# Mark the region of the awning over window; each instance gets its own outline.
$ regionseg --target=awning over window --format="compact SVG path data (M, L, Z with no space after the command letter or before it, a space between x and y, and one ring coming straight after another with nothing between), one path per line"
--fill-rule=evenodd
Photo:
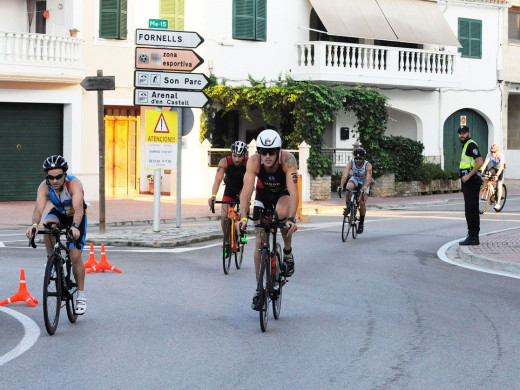
M441 12L436 2L425 0L310 0L311 3L330 35L344 36L422 44L429 44L460 47L460 44Z

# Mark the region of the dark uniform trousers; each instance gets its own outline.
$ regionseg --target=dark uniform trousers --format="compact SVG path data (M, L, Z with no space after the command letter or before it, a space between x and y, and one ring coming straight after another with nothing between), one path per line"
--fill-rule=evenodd
M465 215L467 223L468 232L470 236L474 235L478 236L480 229L479 198L478 200L479 192L480 188L482 184L482 180L480 176L474 174L468 181L462 184L462 190L464 198L465 204Z

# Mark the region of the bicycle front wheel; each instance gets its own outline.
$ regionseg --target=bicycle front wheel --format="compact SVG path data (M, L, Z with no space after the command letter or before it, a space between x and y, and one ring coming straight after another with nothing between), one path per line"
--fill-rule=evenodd
M342 241L345 242L346 242L349 232L349 215L345 215L343 219L342 230Z
M61 259L56 254L52 253L47 262L44 278L43 293L43 307L45 327L49 335L54 335L58 325L62 299L61 292L62 280Z
M224 224L223 250L222 251L223 269L225 274L228 275L231 261L231 220L227 217Z
M488 207L490 203L490 193L487 184L483 184L485 185L482 185L480 190L479 193L479 210L480 214L484 214Z
M274 277L273 287L276 287L274 293L272 302L273 310L273 315L276 320L279 318L281 310L282 298L282 289L284 282L284 277L280 275L280 269L283 259L281 253L281 246L278 242L276 249L276 271Z
M352 207L350 218L350 222L349 225L352 230L352 235L353 239L356 239L357 235L357 223L356 219L357 211L357 206L353 206L355 207Z
M268 288L268 279L272 276L270 270L269 264L270 260L268 250L262 250L261 265L259 284L259 292L262 305L260 311L259 310L260 327L263 333L267 330L268 318L269 299Z
M241 242L241 237L239 240L238 246L239 245L237 257L236 255L235 260L235 264L237 269L240 269L242 264L244 253L244 251L245 243Z
M507 188L505 184L503 184L502 187L502 197L500 203L500 207L495 209L496 212L500 212L503 208L506 202L507 196ZM498 197L498 193L497 191L497 195Z
M71 269L69 269L70 265L67 266L69 276L65 278L65 283L64 285L67 290L66 304L67 315L70 323L75 323L77 319L78 315L75 313L76 301L78 294L78 290L76 281L73 273Z

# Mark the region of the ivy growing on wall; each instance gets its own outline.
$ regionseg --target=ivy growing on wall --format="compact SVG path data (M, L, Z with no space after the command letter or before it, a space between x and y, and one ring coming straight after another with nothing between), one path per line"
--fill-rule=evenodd
M211 76L211 84L205 91L213 103L204 109L201 119L200 141L207 139L215 130L215 115L220 110L228 111L235 110L242 116L252 121L250 116L253 110L260 110L265 121L277 130L284 139L288 148L296 148L304 140L311 146L308 162L309 173L315 177L331 173L332 161L321 153L323 145L323 134L327 125L332 122L339 111L354 112L358 120L355 126L361 143L371 157L371 161L384 150L381 144L387 121L387 97L371 89L359 87L349 89L342 87L334 87L309 81L295 81L291 79L280 80L268 87L264 80L257 81L250 78L250 86L227 87L225 81L219 84L214 76Z

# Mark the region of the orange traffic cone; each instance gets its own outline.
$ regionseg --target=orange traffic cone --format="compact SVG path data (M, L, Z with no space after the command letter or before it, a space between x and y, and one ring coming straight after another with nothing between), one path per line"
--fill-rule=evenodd
M21 301L25 302L34 308L38 302L38 300L30 295L27 289L26 284L24 269L21 269L20 279L20 283L18 292L9 298L4 300L0 302L0 306L12 303Z
M87 268L92 268L97 266L98 264L95 258L94 251L94 246L92 242L90 245L90 252L89 257L86 263L84 263L84 267Z
M118 273L122 273L122 271L118 269L119 268L113 266L107 261L106 257L104 244L101 244L101 252L100 259L99 263L95 266L87 270L86 273L105 271L106 270L113 271Z

